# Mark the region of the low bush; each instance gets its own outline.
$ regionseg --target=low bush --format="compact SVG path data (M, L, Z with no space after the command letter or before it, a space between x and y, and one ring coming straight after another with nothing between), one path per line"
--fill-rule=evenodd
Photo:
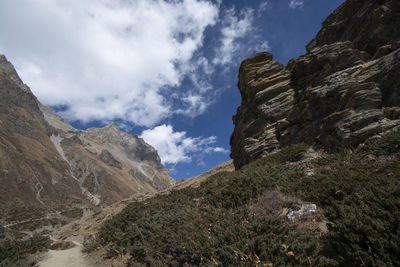
M382 137L372 139L368 141L362 146L360 148L361 151L365 152L369 152L374 154L378 156L383 155L388 155L398 153L400 152L400 136L399 132L394 131L387 134Z
M37 253L35 252L46 250L50 245L50 240L47 236L35 235L29 239L24 241L16 240L11 240L5 239L0 245L0 266L35 266L35 263L26 258L27 255Z
M290 164L286 162L299 160L307 149L304 144L286 148L279 152L254 162L233 173L219 173L210 177L197 189L187 188L164 195L159 195L145 201L131 203L119 214L104 223L90 247L95 247L99 245L108 247L108 258L127 253L131 255L129 266L205 266L219 264L225 266L248 266L271 263L275 266L400 266L400 162L397 150L392 147L398 145L399 133L397 132L368 143L360 149L334 154L315 160L312 164L314 174L310 176L297 164ZM329 231L326 235L320 235L300 227L300 223L292 222L278 216L278 211L288 200L283 196L291 196L290 201L297 199L314 203L324 212L323 216L328 219ZM386 160L369 162L366 158L368 154L388 156ZM271 192L278 192L280 200L271 199ZM262 211L254 208L259 207Z

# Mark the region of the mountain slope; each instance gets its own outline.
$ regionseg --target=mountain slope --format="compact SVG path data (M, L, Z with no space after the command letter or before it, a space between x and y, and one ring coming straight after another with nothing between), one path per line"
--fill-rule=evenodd
M230 172L234 171L234 168L232 160L222 163L207 171L206 172L194 177L188 179L170 188L170 190L177 190L185 188L190 186L191 187L197 187L209 177L217 173L222 172Z
M155 149L136 136L119 131L115 124L100 128L93 128L82 131L74 128L57 115L49 108L42 105L18 76L13 66L4 56L0 56L0 183L0 224L6 228L10 236L19 237L32 234L34 230L45 230L81 217L98 209L98 205L107 205L137 194L152 193L167 188L176 182L169 176L169 170L164 168Z
M164 195L168 194L172 191L180 190L189 187L197 188L198 187L211 176L223 172L229 173L234 171L233 161L227 161L215 167L200 175L190 178L167 189L154 194L148 193L143 195L139 195L116 202L111 205L101 209L102 210L89 217L81 219L63 227L55 234L61 239L67 238L73 235L76 236L90 236L95 234L106 220L116 215L117 214L130 203L134 201L144 201L158 194Z
M84 206L90 207L89 203L83 198L78 184L69 172L69 166L58 153L49 137L52 130L45 120L38 106L38 102L27 86L22 83L13 67L4 56L0 56L0 140L0 181L2 185L0 188L1 224L6 225L18 221L45 217L48 212L61 212Z
M399 232L395 230L399 225L400 199L398 193L400 189L400 132L394 132L377 139L368 141L364 146L352 151L315 156L307 145L292 145L247 165L237 171L216 173L208 178L197 188L189 187L128 204L121 212L105 222L95 237L85 244L89 251L106 250L105 256L114 260L123 259L127 266L197 266L201 265L246 266L398 266L400 262L399 254ZM298 206L315 204L316 211L288 218L290 213L298 210Z
M50 138L58 149L60 153L70 166L71 172L78 181L83 192L96 204L102 202L106 204L110 204L116 201L129 197L133 194L150 192L148 193L154 193L159 190L165 189L173 185L175 182L169 175L169 171L162 165L156 150L141 139L134 135L121 132L118 128L116 124L111 124L102 128L90 128L86 130L77 130L65 122L49 108L41 106L41 109L47 122L57 130Z

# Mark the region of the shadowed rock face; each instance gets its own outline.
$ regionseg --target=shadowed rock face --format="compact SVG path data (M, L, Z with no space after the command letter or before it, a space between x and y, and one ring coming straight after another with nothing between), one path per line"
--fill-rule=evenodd
M232 157L237 168L287 145L302 142L322 148L333 150L356 146L372 136L399 127L400 123L400 8L399 1L349 0L336 9L323 23L320 31L307 47L308 53L290 61L286 67L272 60L272 55L268 53L259 53L244 61L240 66L238 86L242 97L242 103L233 119L235 128L231 137Z
M330 44L341 41L351 41L356 49L366 52L373 56L380 50L385 49L387 45L395 44L400 39L400 2L396 0L348 0L328 16L326 20L322 23L322 27L317 35L307 46L307 51L309 52L316 47L320 47L326 44Z
M5 57L0 55L0 218L0 224L19 236L27 230L37 229L44 226L55 225L68 222L79 217L88 210L96 210L98 205L107 204L140 194L153 193L176 183L169 175L169 171L162 165L156 150L141 139L134 135L121 132L115 124L100 128L93 128L83 131L75 129L50 109L40 104L27 86L21 81L12 65Z

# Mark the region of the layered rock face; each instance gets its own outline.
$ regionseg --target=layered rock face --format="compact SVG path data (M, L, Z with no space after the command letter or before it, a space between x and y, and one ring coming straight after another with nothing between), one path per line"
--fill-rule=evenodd
M155 149L136 136L119 131L115 124L100 128L93 128L83 131L75 129L50 109L40 104L27 86L21 81L12 65L4 56L0 56L0 219L0 224L19 236L24 233L31 234L32 230L64 223L80 217L87 211L98 209L99 205L108 204L139 194L152 193L173 185L176 181L170 177L168 169L164 168Z
M270 53L259 53L244 61L240 66L238 86L242 97L242 103L233 119L235 126L231 139L232 156L236 168L290 144L303 142L319 148L334 150L356 146L373 136L399 127L400 123L400 1L348 0L333 12L322 24L322 28L315 38L307 45L307 53L297 59L291 60L286 67L274 61Z

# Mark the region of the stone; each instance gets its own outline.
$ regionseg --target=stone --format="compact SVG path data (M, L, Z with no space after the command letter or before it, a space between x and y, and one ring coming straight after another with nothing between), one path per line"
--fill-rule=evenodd
M299 209L297 210L292 210L286 215L288 219L292 220L300 217L306 215L317 212L317 208L316 204L308 203L301 203L294 205Z

